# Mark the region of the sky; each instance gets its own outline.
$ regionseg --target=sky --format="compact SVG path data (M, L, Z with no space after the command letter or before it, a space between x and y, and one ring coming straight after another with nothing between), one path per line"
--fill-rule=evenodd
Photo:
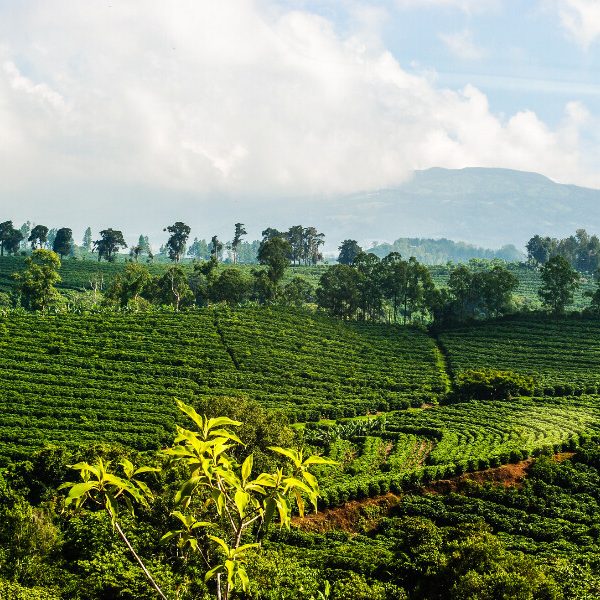
M600 188L600 0L390 0L379 2L343 0L135 0L0 0L0 204L2 218L72 227L77 239L87 225L122 229L130 241L143 232L158 240L163 227L176 220L187 220L198 237L226 236L236 220L246 221L251 238L258 235L270 213L285 221L285 207L304 203L313 212L331 197L401 185L419 168L503 167L538 172L556 181Z

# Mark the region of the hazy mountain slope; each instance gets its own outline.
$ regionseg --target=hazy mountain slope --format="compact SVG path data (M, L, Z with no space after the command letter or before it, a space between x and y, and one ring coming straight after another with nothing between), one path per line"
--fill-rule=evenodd
M324 230L332 237L353 237L360 240L394 240L400 237L442 237L469 242L486 247L498 247L510 243L521 247L535 233L565 236L581 226L593 232L600 232L600 191L569 185L558 184L539 174L502 169L470 168L459 170L435 168L416 172L412 180L397 188L353 195L323 203L325 214Z

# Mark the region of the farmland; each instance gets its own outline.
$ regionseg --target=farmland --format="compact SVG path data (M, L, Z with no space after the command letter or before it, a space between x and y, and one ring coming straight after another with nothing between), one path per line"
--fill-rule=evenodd
M446 350L451 369L457 373L466 369L487 368L510 370L532 376L536 379L541 394L561 396L577 393L598 393L600 389L600 324L597 319L552 319L541 317L523 317L517 316L498 321L451 329L440 334L440 340Z
M4 317L0 323L0 345L4 359L0 375L2 414L0 421L0 456L18 456L47 442L77 444L90 440L119 441L140 449L157 448L171 433L174 426L174 396L186 401L215 396L246 396L257 400L266 407L282 409L293 420L315 420L321 417L349 417L371 411L397 409L429 400L444 389L443 374L439 369L433 343L423 331L407 328L350 324L297 312L255 309L233 311L215 308L185 314L155 313L144 315L76 315Z

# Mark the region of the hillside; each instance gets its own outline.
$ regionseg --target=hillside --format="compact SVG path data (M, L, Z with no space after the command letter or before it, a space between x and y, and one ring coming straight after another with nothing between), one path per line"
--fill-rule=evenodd
M349 417L369 411L398 409L429 400L444 389L443 376L437 365L434 345L424 332L408 328L352 324L296 312L264 309L238 310L206 309L186 314L160 313L132 315L76 315L8 317L0 320L0 348L4 359L0 373L0 457L18 456L46 443L64 443L70 446L99 440L119 442L141 449L156 448L172 435L175 419L174 397L187 402L217 396L244 396L259 401L264 407L282 409L293 420L314 420L324 417Z
M600 191L571 185L558 184L539 174L504 169L472 168L457 170L436 168L417 172L411 180L397 188L361 193L323 203L325 214L322 223L332 223L323 229L332 237L391 241L403 237L441 238L458 239L487 248L513 244L521 250L529 238L536 234L565 237L582 226L591 232L600 231ZM343 224L334 231L330 228L337 222Z

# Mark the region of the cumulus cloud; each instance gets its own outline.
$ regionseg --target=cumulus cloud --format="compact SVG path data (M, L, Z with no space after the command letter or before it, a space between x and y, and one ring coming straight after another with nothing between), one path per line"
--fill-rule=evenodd
M339 193L393 186L405 181L414 169L431 167L500 166L538 171L561 181L599 183L585 166L579 131L592 119L581 105L568 105L562 125L550 129L533 112L524 111L507 118L492 114L486 96L472 85L458 91L439 88L430 77L409 72L370 34L339 35L330 21L309 12L285 10L262 1L201 2L184 0L174 3L147 1L142 12L138 2L84 3L57 0L51 3L22 3L1 21L0 74L0 127L4 135L0 151L0 185L5 189L21 186L50 187L54 181L109 182L113 185L138 185L195 194L225 193L242 197Z
M557 7L562 25L572 38L576 40L582 47L587 48L600 37L600 2L597 0L558 0Z
M470 30L466 29L465 30L453 33L443 34L438 35L452 54L463 60L478 60L484 57L485 53L484 49L477 45L473 39L473 35Z

